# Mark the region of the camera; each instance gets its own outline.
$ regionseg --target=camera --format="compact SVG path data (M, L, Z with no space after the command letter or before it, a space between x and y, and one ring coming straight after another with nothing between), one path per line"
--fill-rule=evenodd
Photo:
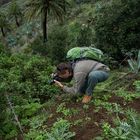
M51 85L55 83L54 80L59 81L59 82L63 81L61 77L60 77L56 74L52 74L52 76L51 74L52 78L49 82L50 86Z
M57 73L52 73L51 75L52 79L50 80L49 81L50 86L51 85L55 83L54 80L61 82L66 82L67 83L71 81L72 80L72 76L69 77L65 79L58 76Z

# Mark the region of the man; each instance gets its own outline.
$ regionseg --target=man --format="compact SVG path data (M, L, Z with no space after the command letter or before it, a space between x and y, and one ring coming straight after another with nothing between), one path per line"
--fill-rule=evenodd
M60 78L65 79L67 79L71 77L74 79L74 83L72 87L69 87L62 84L61 82L54 80L55 84L59 86L64 92L72 94L77 94L81 95L85 94L83 98L82 103L86 103L90 102L91 98L92 98L92 94L94 89L97 84L97 83L102 82L108 79L109 75L109 70L108 66L105 65L101 63L94 60L81 60L71 65L70 63L60 63L57 67L57 74Z

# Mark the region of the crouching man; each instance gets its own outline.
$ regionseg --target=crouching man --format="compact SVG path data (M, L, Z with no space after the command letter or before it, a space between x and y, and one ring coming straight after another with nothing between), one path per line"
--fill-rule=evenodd
M60 81L54 80L55 84L59 86L63 91L67 93L74 94L83 95L82 103L87 103L91 101L92 95L94 91L95 86L100 82L102 82L108 79L109 75L109 71L110 71L109 67L101 63L94 60L80 60L75 63L71 64L72 63L60 63L57 67L57 72L56 72L59 77L66 80L67 79L73 78L74 82L73 86L71 87L66 86L61 83Z

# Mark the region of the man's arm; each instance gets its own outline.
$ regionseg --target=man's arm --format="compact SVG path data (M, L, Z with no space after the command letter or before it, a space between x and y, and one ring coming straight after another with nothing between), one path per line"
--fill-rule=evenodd
M64 86L62 87L64 88L62 88L64 92L68 93L73 94L81 93L81 91L80 91L82 86L84 85L86 78L86 76L87 74L83 72L76 72L78 73L74 74L74 83L72 87Z

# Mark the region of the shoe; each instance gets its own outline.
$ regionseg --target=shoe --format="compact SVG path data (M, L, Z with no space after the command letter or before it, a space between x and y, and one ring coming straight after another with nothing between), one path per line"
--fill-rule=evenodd
M83 97L82 103L89 103L91 100L92 96L86 95Z

